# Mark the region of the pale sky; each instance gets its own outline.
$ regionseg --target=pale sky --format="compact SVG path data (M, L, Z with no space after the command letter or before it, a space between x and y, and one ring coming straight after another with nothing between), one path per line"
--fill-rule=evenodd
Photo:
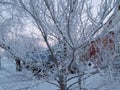
M92 3L94 7L93 9L95 14L97 13L97 9L99 4L100 4L101 0L92 0Z

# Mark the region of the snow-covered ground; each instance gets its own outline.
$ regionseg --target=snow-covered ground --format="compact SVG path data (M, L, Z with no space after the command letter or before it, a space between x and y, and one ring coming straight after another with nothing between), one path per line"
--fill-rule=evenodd
M55 86L51 84L46 82L43 80L38 80L35 78L33 76L29 71L24 70L21 72L17 72L15 69L15 62L12 60L4 58L3 60L2 58L2 66L0 70L0 90L57 90L59 89ZM105 79L101 74L96 74L92 76L82 82L83 83L83 87L84 87L88 90L120 90L120 85L119 87L120 82L118 80L115 82L107 82L107 85ZM74 79L69 82L70 83L71 83L75 80L77 79ZM70 89L73 90L77 90L76 88L74 89ZM55 84L55 81L51 81L54 82ZM111 84L111 88L110 86Z
M2 66L0 70L0 90L56 90L58 89L54 86L42 80L39 80L39 81L35 79L29 71L24 70L21 72L17 72L15 68L15 62L13 60L5 59L6 58L2 59Z

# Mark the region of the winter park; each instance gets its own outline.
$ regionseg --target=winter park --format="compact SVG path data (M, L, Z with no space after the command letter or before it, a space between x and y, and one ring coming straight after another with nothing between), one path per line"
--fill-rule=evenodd
M0 90L120 90L120 0L0 0Z

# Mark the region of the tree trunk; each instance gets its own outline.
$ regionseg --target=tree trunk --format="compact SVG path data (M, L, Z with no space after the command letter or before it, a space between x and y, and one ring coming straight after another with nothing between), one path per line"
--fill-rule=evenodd
M21 63L19 59L15 59L16 63L16 70L18 71L22 71L22 68Z
M78 82L79 90L82 90L81 85L81 76L78 77ZM79 74L80 76L80 71Z
M60 90L65 90L65 85L64 84L60 84Z
M65 77L61 75L60 77L59 75L59 82L58 82L60 86L60 90L66 90L66 85L64 81L65 81L64 78Z

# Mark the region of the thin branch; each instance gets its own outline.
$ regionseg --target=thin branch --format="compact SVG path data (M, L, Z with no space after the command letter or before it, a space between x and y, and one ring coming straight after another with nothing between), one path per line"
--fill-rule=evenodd
M59 89L60 87L60 86L52 82L48 81L47 82L53 85L58 87Z

